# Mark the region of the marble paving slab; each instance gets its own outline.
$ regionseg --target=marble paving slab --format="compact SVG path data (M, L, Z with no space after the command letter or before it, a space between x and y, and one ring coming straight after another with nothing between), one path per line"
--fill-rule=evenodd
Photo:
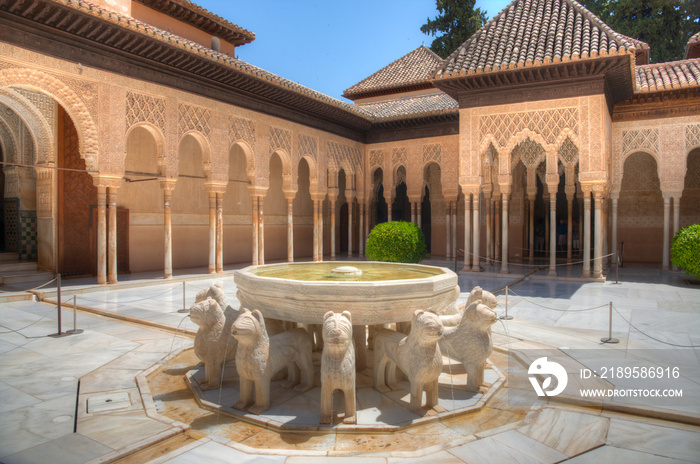
M656 455L631 450L612 446L602 446L566 461L567 464L590 464L613 463L655 464L687 464L688 462Z
M611 419L608 437L608 444L616 447L629 449L662 456L694 462L700 461L700 442L697 438L697 433L639 422L628 421L619 419Z
M567 458L568 456L516 431L512 430L452 448L448 451L470 464L516 463L521 464L536 464L557 463Z
M595 415L545 408L539 414L534 422L519 428L518 431L538 441L571 457L605 444L609 423L609 419Z

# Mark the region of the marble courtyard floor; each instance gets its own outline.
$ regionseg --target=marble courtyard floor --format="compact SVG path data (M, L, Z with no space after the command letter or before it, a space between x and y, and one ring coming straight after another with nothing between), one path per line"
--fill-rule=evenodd
M509 286L508 313L513 319L493 325L495 351L490 360L501 372L508 372L510 354L536 349L555 350L572 358L588 352L604 359L642 353L649 362L682 364L683 402L672 407L643 406L622 400L602 406L563 401L529 401L514 385L506 384L478 412L392 433L367 433L277 432L199 407L183 376L198 363L190 348L196 328L180 310L194 303L195 294L213 281L221 282L232 305L237 305L231 268L218 276L202 275L203 270L186 271L167 282L154 273L120 276L120 284L99 287L89 279L63 280L63 331L73 327L73 295L78 306L77 325L85 333L57 338L47 336L58 331L55 289L49 285L33 294L17 291L0 294L0 425L0 463L193 463L402 463L601 462L671 463L700 462L700 360L700 286L687 281L681 272L664 273L653 268L627 267L621 270L620 281L590 282L545 279L540 270L528 278L498 276L486 267L484 274L459 274L463 301L475 284L498 293L500 315L505 312L505 285ZM608 335L609 306L613 302L612 336L621 340L619 344L602 344L600 338ZM453 268L453 262L428 262Z

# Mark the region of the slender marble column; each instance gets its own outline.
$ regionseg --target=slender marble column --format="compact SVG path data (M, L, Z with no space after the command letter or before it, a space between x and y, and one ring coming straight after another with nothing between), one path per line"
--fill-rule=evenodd
M474 193L473 214L473 266L472 271L476 272L480 272L480 228L479 205L480 200L479 193Z
M258 230L259 228L258 237L259 242L258 247L258 261L260 265L265 265L265 257L264 222L264 197L260 196L259 199L258 224Z
M674 195L673 196L673 236L674 238L680 228L680 204L681 194L679 193ZM677 266L672 266L672 270L678 270Z
M457 242L457 203L455 200L452 210L452 248L453 254L452 259L456 260L458 255Z
M349 197L348 210L348 257L352 257L353 251L353 215L354 197Z
M359 202L360 213L359 211L359 226L358 230L359 236L359 257L364 256L364 246L365 242L364 229L365 205L364 200Z
M163 189L164 199L164 279L172 279L172 233L171 216L171 189L167 187Z
M616 264L617 260L618 248L617 238L618 228L617 224L618 218L618 198L613 197L612 200L612 249L613 259Z
M549 270L548 275L550 276L556 276L556 230L556 192L552 192L550 188L550 258Z
M294 225L293 214L293 202L294 198L289 198L288 196L287 201L287 244L288 246L287 255L288 262L294 262L294 236L293 229Z
M411 217L411 221L414 225L418 225L416 223L416 203L414 202L410 202Z
M471 211L472 195L469 193L465 193L464 222L464 262L463 271L470 271L471 255L471 219Z
M97 236L97 278L98 284L107 284L107 257L106 214L107 192L107 187L98 187L97 200L98 205L97 212L98 217Z
M313 248L312 259L314 262L318 261L318 201L313 199L313 242L312 246Z
M502 217L501 221L502 241L502 249L501 258L502 264L500 273L505 274L509 273L508 267L509 251L509 200L508 195L504 194L502 196Z
M591 204L590 191L585 191L583 202L584 206L583 211L584 216L583 225L583 250L582 277L590 277L590 258L591 242L590 237L591 227Z
M117 189L114 187L109 187L108 199L109 207L109 220L108 243L108 282L111 284L117 283Z
M528 260L529 264L534 264L534 242L534 212L535 194L532 195L528 195L529 205L528 218L529 216L529 233L528 231L529 255Z
M217 193L216 196L216 273L223 273L223 193Z
M579 258L583 256L583 238L584 234L583 230L584 226L584 203L582 197L578 201L579 201L579 245L578 254Z
M252 265L259 265L258 257L259 258L258 248L259 242L258 234L259 228L259 219L258 215L259 209L258 202L259 204L259 196L253 194L252 199Z
M663 206L664 210L663 233L663 249L662 270L667 271L669 270L669 248L670 212L670 204L671 196L668 194L663 194L664 205Z
M567 194L567 263L572 263L573 238L573 195Z
M422 229L422 201L419 200L417 203L417 226Z
M602 205L602 193L598 192L594 192L595 212L595 226L594 249L594 258L593 277L602 277L602 266L603 244L603 228Z
M550 221L545 219L545 257L550 257ZM551 200L551 196L548 195L544 198L545 202L545 218L549 218L550 216Z
M495 206L495 229L494 233L495 237L495 250L494 257L497 262L501 259L501 248L502 244L501 229L502 225L501 210L501 201L496 199Z
M488 195L484 195L485 200L486 218L486 264L490 264L491 257L491 243L492 245L491 234L492 230L491 225L491 198L489 193Z
M319 238L318 242L319 252L318 250L319 261L323 261L323 257L324 233L324 225L323 204L323 200L319 200Z
M452 202L447 200L446 205L446 225L445 229L446 237L446 259L451 259L452 255L452 249L451 244L452 246L451 235L451 214Z
M390 222L393 220L392 217L392 204L388 202L387 203L387 221Z
M330 201L330 254L332 261L336 256L336 202L333 198Z
M216 267L215 263L216 257L216 193L212 191L208 191L209 203L209 254L208 271L210 275L216 272Z

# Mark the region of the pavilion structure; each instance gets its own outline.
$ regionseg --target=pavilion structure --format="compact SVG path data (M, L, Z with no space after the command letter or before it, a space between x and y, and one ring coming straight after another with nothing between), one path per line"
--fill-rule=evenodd
M0 149L3 228L0 232L1 250L63 275L94 275L99 283L117 283L119 273L161 270L167 279L176 269L203 266L218 274L227 264L363 255L365 238L375 224L388 220L411 220L424 230L431 255L464 260L464 272L480 272L486 263L503 273L513 272L512 264L547 263L551 277L562 263L582 262L582 277L602 278L605 264L624 241L626 262L648 262L668 270L671 236L681 227L700 222L700 33L690 38L682 61L649 64L649 45L616 32L574 0L515 0L443 61L423 45L344 91L351 104L327 96L237 59L235 49L253 41L256 35L186 0L0 0Z

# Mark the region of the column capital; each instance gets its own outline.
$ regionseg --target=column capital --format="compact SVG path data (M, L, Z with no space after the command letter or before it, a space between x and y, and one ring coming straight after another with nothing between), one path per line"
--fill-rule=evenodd
M220 183L214 182L205 182L205 185L207 192L211 193L224 194L226 191L227 184Z
M251 197L263 197L265 196L267 191L267 187L262 187L250 185L247 187Z
M161 178L159 181L161 189L162 189L170 193L175 189L176 185L177 179L173 178Z
M296 190L286 190L283 192L285 197L288 201L290 200L294 200L295 197L297 192Z
M94 176L93 179L94 186L100 188L118 188L121 186L122 178L121 176L117 177L118 176Z

